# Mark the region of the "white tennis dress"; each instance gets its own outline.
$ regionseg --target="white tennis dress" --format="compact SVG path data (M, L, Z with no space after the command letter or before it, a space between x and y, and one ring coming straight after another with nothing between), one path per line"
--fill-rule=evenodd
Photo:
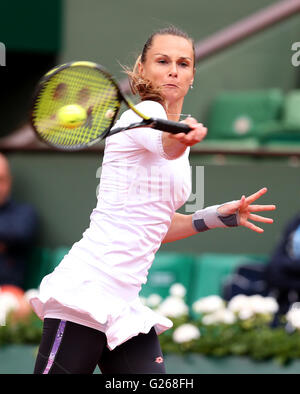
M144 306L138 297L142 284L146 283L148 271L168 229L175 211L185 203L191 192L191 178L189 160L189 147L177 160L167 156L163 149L161 131L148 128L139 128L119 133L106 139L97 206L92 212L88 229L84 232L81 240L75 243L69 252L51 274L44 277L41 283L38 296L31 299L31 303L39 318L55 318L67 320L103 331L107 337L107 345L111 350L132 337L142 333L148 333L153 325L158 335L172 326L172 321ZM138 109L149 116L167 119L165 110L158 102L144 101L137 105ZM124 126L141 120L133 111L127 110L114 127Z

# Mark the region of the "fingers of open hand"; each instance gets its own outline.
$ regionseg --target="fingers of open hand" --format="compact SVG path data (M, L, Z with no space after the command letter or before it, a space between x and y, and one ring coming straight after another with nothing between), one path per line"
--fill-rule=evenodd
M249 205L249 207L248 208L250 212L254 212L267 211L275 210L276 208L276 206L274 205Z
M251 230L252 230L256 232L261 233L265 231L261 228L250 222L246 221L243 224L243 225Z
M273 223L273 219L264 217L259 215L251 214L249 214L248 218L252 220L264 223Z
M264 217L259 215L253 214L252 214L249 212L248 212L246 217L243 218L241 215L241 225L242 225L256 232L261 233L265 231L263 229L248 221L248 219L258 222L265 223L273 223L273 219Z
M259 198L267 192L269 190L265 187L263 188L262 188L256 192L246 198L247 203L250 204Z

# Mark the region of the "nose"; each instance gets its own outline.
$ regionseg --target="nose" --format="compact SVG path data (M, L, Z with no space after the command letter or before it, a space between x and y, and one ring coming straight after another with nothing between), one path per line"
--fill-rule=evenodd
M169 76L172 77L177 77L178 73L177 71L177 67L176 63L171 63L169 71Z

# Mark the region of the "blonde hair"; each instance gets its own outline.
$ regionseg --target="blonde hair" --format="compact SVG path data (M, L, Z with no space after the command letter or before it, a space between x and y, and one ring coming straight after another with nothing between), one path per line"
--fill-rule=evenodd
M147 53L152 45L154 37L160 35L171 35L175 36L182 37L188 40L192 43L194 55L194 65L195 63L195 58L194 41L184 32L173 26L171 26L166 28L158 30L151 35L146 42L143 48L142 52L138 57L133 68L123 67L125 71L129 78L131 90L134 95L138 94L142 101L147 100L157 101L158 102L165 106L164 99L160 88L155 88L150 81L144 78L140 75L139 68L139 64L145 62Z
M125 71L129 78L129 82L131 91L134 95L139 95L142 101L147 100L156 101L164 105L164 99L161 93L161 88L154 88L150 80L143 78L139 72L139 64L141 61L142 55L139 55L137 59L133 68L131 69L124 66Z

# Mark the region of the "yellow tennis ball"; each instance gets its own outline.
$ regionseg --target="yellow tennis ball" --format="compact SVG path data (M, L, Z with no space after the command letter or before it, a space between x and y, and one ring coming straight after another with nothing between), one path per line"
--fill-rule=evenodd
M81 126L86 120L87 118L87 113L85 109L80 105L76 104L72 104L70 105L66 105L62 107L58 110L57 116L59 121L62 126L69 128L73 128Z

